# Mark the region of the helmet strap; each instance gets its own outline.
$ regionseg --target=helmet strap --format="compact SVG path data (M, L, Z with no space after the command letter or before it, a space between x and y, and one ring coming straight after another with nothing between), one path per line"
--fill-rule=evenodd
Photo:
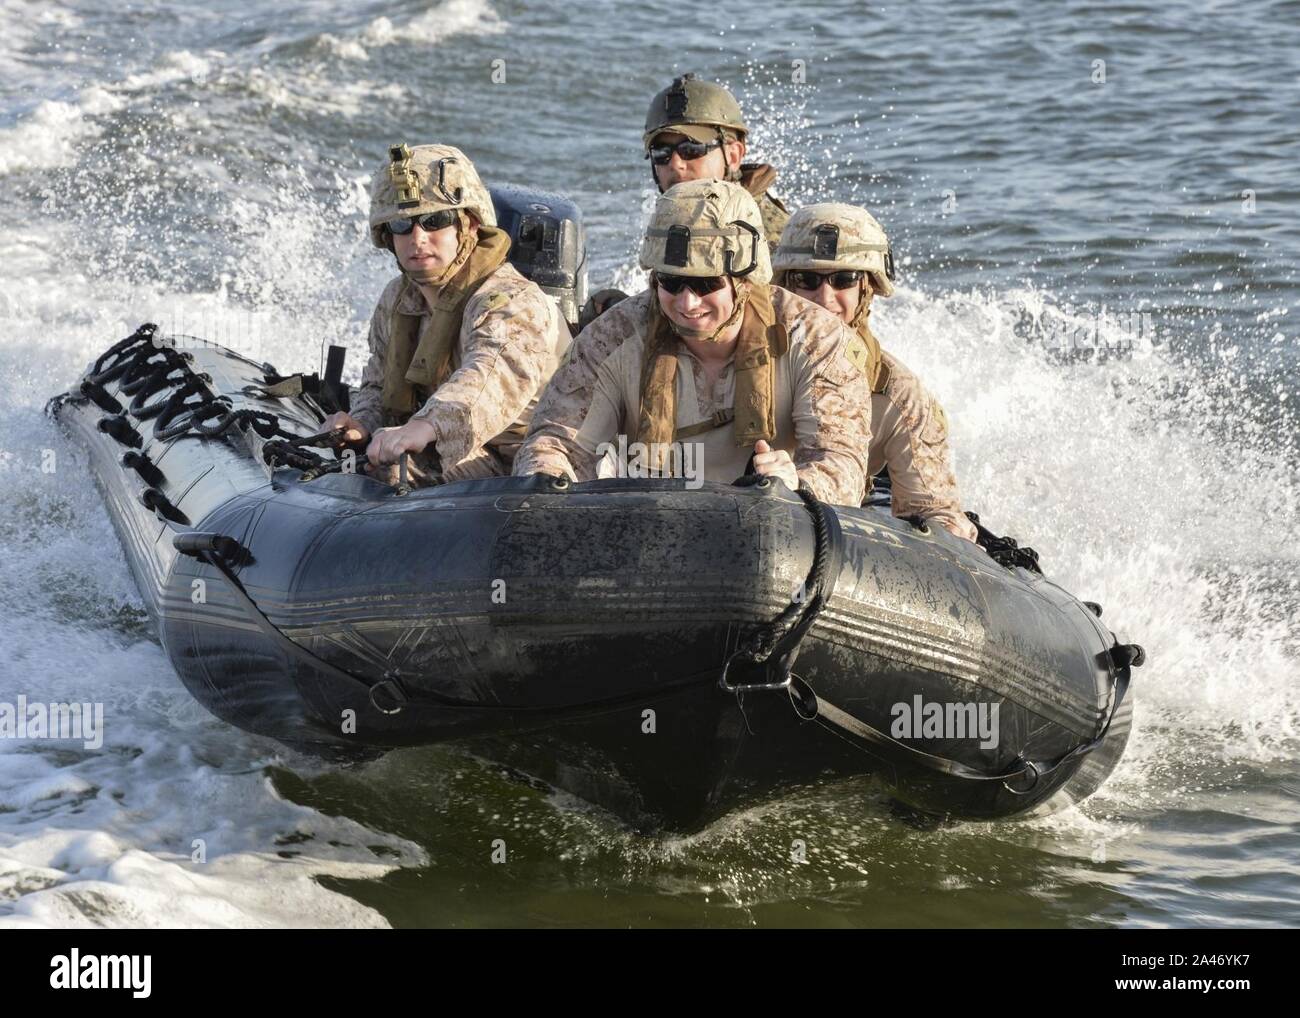
M849 323L850 327L859 332L870 314L871 293L868 292L868 278L865 274L859 282L859 298L858 305Z

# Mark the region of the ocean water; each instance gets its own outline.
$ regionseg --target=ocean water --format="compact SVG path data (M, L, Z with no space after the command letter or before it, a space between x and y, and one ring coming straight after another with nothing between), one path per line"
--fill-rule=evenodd
M0 602L0 698L103 703L104 745L0 739L0 926L347 925L1274 926L1300 923L1300 623L1297 299L1300 294L1300 2L1110 2L694 5L676 3L531 5L495 0L98 5L0 0ZM638 145L649 97L686 69L730 83L753 126L752 152L780 168L779 192L793 204L832 199L867 203L892 234L902 270L898 295L875 308L879 335L946 403L965 500L997 528L1030 541L1058 583L1105 606L1105 621L1149 652L1135 680L1135 732L1120 768L1092 800L1048 820L916 830L855 783L803 790L684 838L643 838L592 810L448 748L401 751L361 767L328 767L222 725L189 700L153 636L105 510L76 452L41 412L99 350L146 320L228 344L283 368L317 369L325 343L345 342L359 371L366 319L392 265L365 240L365 179L393 141L458 143L488 178L569 193L588 217L592 284L637 287L636 238L652 188Z

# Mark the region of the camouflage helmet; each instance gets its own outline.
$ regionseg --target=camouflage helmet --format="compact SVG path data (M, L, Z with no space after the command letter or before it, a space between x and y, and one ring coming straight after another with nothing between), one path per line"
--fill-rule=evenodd
M469 158L458 148L446 145L417 145L413 149L403 143L389 147L389 159L376 170L371 181L369 223L372 240L376 247L387 248L384 225L396 219L415 217L447 209L465 209L474 214L483 226L496 227L496 216L490 196Z
M826 273L837 270L860 270L869 274L874 292L886 297L894 292L894 262L887 235L877 220L863 208L841 203L821 203L804 206L793 213L783 231L781 242L771 256L775 271L808 270Z
M711 140L717 136L719 129L728 129L743 139L748 133L738 102L728 89L717 83L699 80L691 72L675 78L669 87L658 93L651 102L646 118L643 145L648 150L653 139L658 133L671 128L704 128L705 130L684 130L680 132L701 141Z
M672 275L740 277L754 283L771 282L771 262L760 213L752 196L740 185L725 181L691 180L676 184L659 196L642 244L640 262L643 268Z

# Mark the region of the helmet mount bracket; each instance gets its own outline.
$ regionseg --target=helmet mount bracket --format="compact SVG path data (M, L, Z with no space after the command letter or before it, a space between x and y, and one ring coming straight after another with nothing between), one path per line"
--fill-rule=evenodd
M816 227L813 238L812 251L812 257L817 260L824 261L833 261L837 255L840 230L838 226L833 224L823 224Z
M420 204L420 186L418 174L410 168L411 152L406 143L389 147L389 156L390 160L389 175L397 197L396 205L400 208L410 208Z
M691 231L689 227L678 225L674 225L668 228L665 249L664 259L666 264L677 267L686 267L688 260L688 247L691 237Z
M458 205L462 202L463 188L457 187L454 192L449 191L446 185L446 164L458 162L454 157L444 157L437 162L438 173L437 188L445 200L451 205Z

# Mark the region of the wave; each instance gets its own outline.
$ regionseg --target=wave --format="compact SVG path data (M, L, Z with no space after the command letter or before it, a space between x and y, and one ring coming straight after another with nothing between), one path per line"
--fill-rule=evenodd
M398 44L434 46L461 35L477 36L501 34L509 27L487 0L445 0L447 1L404 22L395 23L387 15L375 18L358 31L342 35L323 33L313 38L314 47L342 60L365 61L370 59L372 51Z

